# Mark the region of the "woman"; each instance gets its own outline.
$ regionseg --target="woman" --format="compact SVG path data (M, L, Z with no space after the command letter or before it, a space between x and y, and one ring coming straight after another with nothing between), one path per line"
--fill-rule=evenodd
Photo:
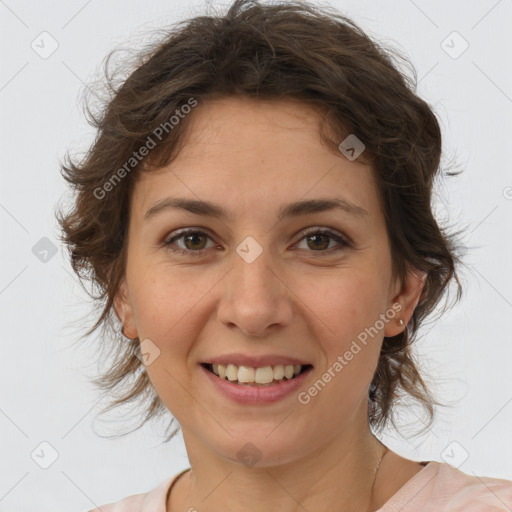
M168 409L181 427L191 467L149 491L94 510L115 511L326 510L382 511L509 510L512 506L512 481L470 476L444 462L409 460L388 449L372 432L390 423L401 392L422 404L432 423L435 400L411 358L411 345L420 325L432 312L453 280L458 286L456 244L436 223L431 208L432 184L440 166L441 134L435 115L388 56L347 17L303 3L263 5L236 0L225 17L202 17L190 20L144 54L133 73L115 91L102 114L94 120L99 135L84 162L63 164L63 175L79 192L72 212L59 218L75 272L92 278L102 291L103 311L94 328L117 326L125 338L120 359L97 383L112 390L129 377L137 377L129 390L112 406L151 395L145 421Z

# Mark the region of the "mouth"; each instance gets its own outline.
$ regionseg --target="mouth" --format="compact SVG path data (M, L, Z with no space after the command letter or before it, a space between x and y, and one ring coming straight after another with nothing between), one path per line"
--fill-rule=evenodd
M257 367L243 366L239 366L232 364L222 364L200 363L204 368L214 375L219 378L241 386L262 387L274 386L284 382L292 380L309 371L314 367L310 364L280 365Z

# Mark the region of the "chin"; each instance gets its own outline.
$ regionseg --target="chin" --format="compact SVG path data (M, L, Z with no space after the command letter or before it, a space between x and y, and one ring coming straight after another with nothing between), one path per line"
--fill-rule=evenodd
M249 468L259 468L279 466L293 462L302 455L295 450L305 441L303 437L295 440L289 436L284 429L280 435L275 432L269 434L273 428L263 430L254 428L241 431L236 435L231 438L227 439L225 445L217 445L217 452L222 456L231 461L236 462ZM276 424L272 427L275 428Z

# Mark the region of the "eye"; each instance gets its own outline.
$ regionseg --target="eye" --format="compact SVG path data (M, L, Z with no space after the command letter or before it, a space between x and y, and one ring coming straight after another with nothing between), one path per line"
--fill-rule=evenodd
M177 235L164 242L164 245L170 248L174 252L181 254L197 256L198 255L202 255L207 251L203 247L202 243L197 241L202 237L211 239L209 235L203 231L195 229L188 229L178 233ZM185 247L184 249L174 244L175 240L184 239Z
M304 240L307 247L314 249L307 252L317 252L330 254L341 251L344 247L349 247L350 243L344 237L337 233L327 229L322 229L314 228L314 229L301 232L302 237L299 243ZM331 247L330 249L326 250L332 240L338 243L338 247Z
M351 245L349 241L339 234L327 229L322 229L315 228L301 232L302 237L299 241L299 245L304 239L308 247L313 249L306 252L314 252L331 254L339 251ZM178 232L176 235L164 242L164 245L176 253L181 254L195 256L200 256L207 252L207 248L205 248L205 244L201 242L201 238L206 239L212 239L206 232L196 229L191 228ZM338 246L327 248L333 240L337 242ZM185 247L181 247L174 242L178 241L183 240Z

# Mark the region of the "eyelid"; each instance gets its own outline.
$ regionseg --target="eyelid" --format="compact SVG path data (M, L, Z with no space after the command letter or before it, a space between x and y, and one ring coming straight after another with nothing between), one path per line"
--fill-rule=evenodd
M314 226L301 230L298 234L298 240L293 244L295 245L301 242L308 236L315 234L327 235L332 240L336 241L339 247L334 247L326 250L316 251L305 251L312 253L313 256L321 256L336 253L353 246L352 240L345 234L331 228L318 226ZM202 249L195 251L173 246L174 242L189 234L198 234L205 235L216 244L208 229L196 227L190 227L177 230L171 238L165 237L163 243L164 247L168 248L173 252L180 254L196 256L201 256L210 249Z
M338 238L342 240L342 242L348 246L354 245L351 239L348 235L331 228L326 227L316 226L317 227L305 228L297 235L300 236L298 243L305 237L314 234L320 233L328 235L334 239Z
M207 229L203 228L197 228L191 227L177 230L174 235L169 239L167 234L162 243L165 248L169 248L173 252L180 254L193 255L201 255L210 249L203 249L196 251L189 250L178 247L172 247L175 241L182 238L187 235L192 234L197 234L206 235L210 240L214 241L212 236Z

